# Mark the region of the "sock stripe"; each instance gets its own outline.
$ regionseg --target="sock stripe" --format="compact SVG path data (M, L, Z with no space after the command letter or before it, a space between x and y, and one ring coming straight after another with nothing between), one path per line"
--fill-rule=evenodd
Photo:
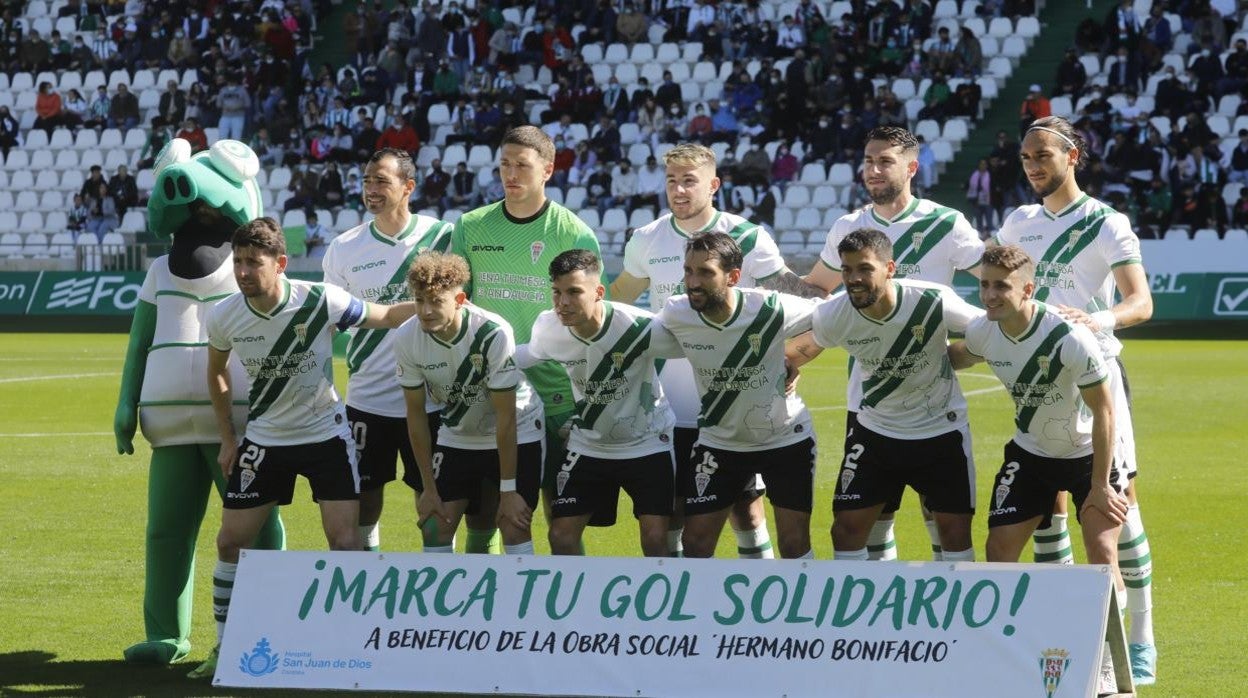
M931 552L935 553L939 553L943 552L943 547L937 544L931 544Z
M1137 580L1124 578L1124 584L1127 588L1136 589L1140 589L1148 587L1151 585L1151 574Z
M896 549L897 545L895 539L891 539L882 544L876 545L868 544L867 548L869 552L882 552L888 550Z
M1048 544L1057 543L1063 540L1067 540L1070 538L1068 530L1064 530L1059 533L1048 535L1035 535L1034 538L1035 543L1040 544Z
M220 588L231 589L234 585L234 580L224 580L214 575L213 580L213 585Z
M1055 562L1073 555L1073 551L1069 546L1063 549L1055 552L1036 552L1034 559L1036 563Z
M1120 568L1140 568L1145 566L1151 564L1151 553L1145 553L1145 555L1139 558L1119 558L1118 564Z
M1147 535L1145 532L1141 532L1137 537L1127 542L1118 542L1118 550L1126 550L1143 544L1147 544Z

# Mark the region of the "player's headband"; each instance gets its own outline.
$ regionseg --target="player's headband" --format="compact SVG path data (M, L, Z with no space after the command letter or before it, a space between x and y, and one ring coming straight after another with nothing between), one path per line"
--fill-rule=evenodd
M1037 126L1033 126L1028 129L1028 132L1038 130L1048 132L1057 135L1069 144L1070 148L1078 150L1078 147L1073 140L1062 133L1056 130L1045 127Z

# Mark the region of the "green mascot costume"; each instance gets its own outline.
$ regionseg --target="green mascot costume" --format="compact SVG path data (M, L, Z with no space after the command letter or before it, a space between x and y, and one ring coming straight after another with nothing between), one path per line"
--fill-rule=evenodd
M127 661L170 664L189 653L196 542L213 483L222 496L226 485L217 462L219 435L207 390L207 338L203 322L211 305L238 290L233 275L231 236L237 227L262 215L260 191L255 180L260 168L256 155L240 141L224 140L193 156L188 142L175 138L155 159L155 182L148 206L148 229L159 237L172 238L170 253L155 260L148 271L133 318L114 427L118 453L133 454L133 437L138 426L152 447L149 478L144 613L146 640L124 650ZM284 531L276 508L253 546L260 549L284 549ZM231 358L231 375L236 395L245 395L249 379L236 358ZM235 400L234 417L240 434L246 414L245 400Z

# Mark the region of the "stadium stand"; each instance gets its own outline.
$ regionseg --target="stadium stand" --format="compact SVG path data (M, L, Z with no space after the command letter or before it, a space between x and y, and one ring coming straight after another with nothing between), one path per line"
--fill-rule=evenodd
M689 5L659 0L500 6L483 2L411 3L388 10L366 3L303 0L285 3L205 2L206 14L187 16L173 2L14 2L1 22L3 70L0 74L0 205L1 257L67 263L70 249L98 250L74 260L81 266L100 263L102 245L151 245L143 219L154 154L175 134L206 148L221 133L239 133L263 158L262 195L267 210L292 226L313 210L337 232L366 218L359 195L360 165L379 143L400 143L415 153L421 177L412 206L449 219L465 208L452 203L453 188L475 183L479 202L502 194L493 166L497 141L504 128L531 121L552 131L566 114L567 175L551 193L599 230L607 254L618 254L629 231L653 215L653 204L632 205L638 196L598 209L625 159L637 170L681 140L700 139L722 155L721 170L736 181L738 211L773 230L788 255L812 255L835 217L865 200L855 176L865 131L878 124L905 124L925 137L924 170L915 185L934 186L1042 34L1033 2L1005 0L774 1L714 3L713 22L690 21ZM1167 120L1161 139L1239 125L1243 66L1228 47L1241 29L1238 16L1220 22L1162 13L1174 39L1139 69L1139 95L1111 92L1103 100L1119 114L1138 107L1141 117ZM1205 99L1209 120L1159 107L1168 85L1154 73L1164 66L1191 76L1193 106ZM1080 49L1088 85L1116 85L1116 44ZM469 175L432 200L419 193L436 160L450 175L462 161ZM1054 95L1053 108L1091 116L1101 105L1085 90ZM1215 192L1224 220L1200 220L1198 228L1225 229L1240 198L1224 178ZM1140 37L1148 34L1155 3L1136 2ZM1199 52L1208 43L1228 66L1218 77ZM133 196L111 184L123 166L132 172ZM1118 160L1106 154L1104 191L1112 191ZM1225 179L1230 172L1231 147L1220 147L1215 158ZM341 183L325 183L329 161L339 163ZM1181 148L1170 158L1184 169L1191 149ZM97 165L106 186L102 194L89 172ZM590 146L584 158L574 154L581 140ZM1238 169L1248 175L1248 144ZM1248 226L1248 200L1238 217ZM36 90L45 81L55 99ZM340 185L340 202L326 197Z

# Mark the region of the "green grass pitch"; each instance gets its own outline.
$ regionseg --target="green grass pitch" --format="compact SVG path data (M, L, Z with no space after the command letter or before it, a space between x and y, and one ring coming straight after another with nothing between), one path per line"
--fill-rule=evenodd
M223 695L205 684L194 684L182 678L190 662L170 669L124 665L121 649L142 638L143 531L145 527L147 446L139 437L135 456L116 456L111 426L126 337L122 335L0 334L0 599L0 696ZM1248 660L1239 646L1248 617L1248 595L1245 591L1248 470L1239 459L1248 449L1242 418L1248 386L1248 341L1127 340L1124 356L1134 393L1142 510L1154 556L1155 621L1160 653L1159 682L1141 690L1141 696L1244 696ZM844 355L831 351L805 370L798 388L815 414L820 446L813 538L818 559L830 558L830 499L841 451L844 414ZM1000 463L1001 448L1012 432L1011 405L996 380L981 367L961 380L970 402L980 502L988 501L991 480ZM211 504L197 550L195 660L215 641L210 609L210 577L220 504ZM408 489L392 484L382 526L384 549L419 550ZM325 547L315 509L302 481L293 506L284 510L291 549L317 549ZM902 559L926 559L928 543L911 493L898 517L897 534ZM612 530L592 530L586 542L591 554L637 555L636 528L623 523ZM974 534L981 559L986 528L981 515ZM719 556L736 555L730 533L721 540ZM546 552L544 524L534 530L539 552ZM620 522L633 521L623 508Z

